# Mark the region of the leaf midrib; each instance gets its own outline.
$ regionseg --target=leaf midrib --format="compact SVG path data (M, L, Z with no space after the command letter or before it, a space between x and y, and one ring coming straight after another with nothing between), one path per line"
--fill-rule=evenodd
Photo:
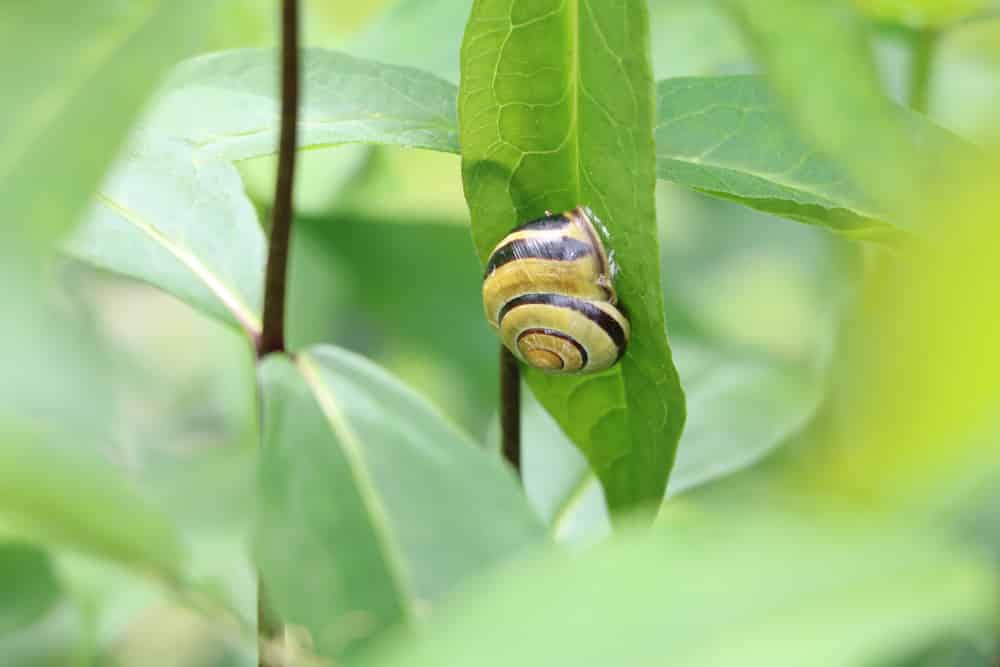
M226 285L222 279L217 276L190 250L172 241L152 224L144 220L138 213L127 208L103 193L98 193L97 197L98 201L114 211L117 215L137 228L166 250L185 266L229 310L251 338L255 338L261 334L261 323L259 317L237 295L236 290Z
M347 421L337 399L324 383L316 364L308 353L300 353L295 357L295 362L316 400L331 429L337 437L347 461L358 492L370 518L374 534L384 557L405 616L412 621L420 617L417 606L417 596L407 571L402 547L393 536L389 516L369 471L360 439Z

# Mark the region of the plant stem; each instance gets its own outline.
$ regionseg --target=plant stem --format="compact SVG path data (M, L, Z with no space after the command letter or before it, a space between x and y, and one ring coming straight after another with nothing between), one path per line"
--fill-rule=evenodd
M279 664L275 664L270 661L270 656L276 654L277 645L284 631L283 625L268 604L267 597L260 578L258 574L257 601L257 629L258 667L283 667Z
M913 32L910 39L911 62L909 76L909 83L907 103L911 108L922 113L927 113L933 74L933 62L937 44L939 39L939 33L932 29L920 29Z
M298 0L282 0L281 127L276 185L272 213L272 222L266 271L263 322L263 329L258 346L258 357L262 358L273 352L285 351L285 306L287 286L287 270L293 213L293 191L299 98L299 59Z
M268 255L265 274L263 324L262 332L257 344L257 356L260 360L272 352L285 352L285 310L288 266L293 216L293 192L295 169L300 78L299 49L299 13L298 0L282 0L281 75L281 126L277 172ZM283 630L281 621L269 606L261 578L258 572L257 628L258 636L258 667L272 667L269 662L270 646L281 637Z
M521 477L521 430L520 369L517 359L505 346L501 345L500 364L500 420L502 439L502 451L504 457Z

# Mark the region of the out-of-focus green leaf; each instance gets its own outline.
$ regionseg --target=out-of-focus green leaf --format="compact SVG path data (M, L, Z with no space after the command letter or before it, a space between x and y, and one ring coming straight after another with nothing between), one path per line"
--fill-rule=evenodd
M316 147L352 143L377 143L458 152L454 85L413 68L390 66L358 59L333 51L311 49L303 52L303 94L299 126L299 147ZM271 154L277 150L279 125L278 102L277 51L247 49L208 55L185 62L172 72L144 125L166 134L193 142L199 153L234 160Z
M514 227L549 210L560 211L589 204L607 226L621 271L615 284L621 302L629 314L632 331L628 351L618 365L596 376L560 377L529 371L526 378L538 398L585 454L601 480L612 510L662 499L684 420L684 399L666 337L656 232L653 85L649 62L648 20L644 2L630 1L620 5L569 3L553 8L550 3L479 0L475 5L464 38L459 112L465 189L471 212L473 235L481 259L485 261L495 244Z
M351 188L364 175L371 160L372 147L363 143L327 149L318 149L300 152L297 157L294 196L294 209L297 215L322 215L338 205L342 199L352 195ZM236 163L248 194L253 201L269 209L273 202L278 159L278 155L269 155Z
M28 420L60 426L82 439L103 430L107 396L102 358L87 329L65 314L53 312L41 266L50 242L70 227L93 191L144 97L153 88L160 70L190 50L200 37L204 11L214 3L188 0L167 3L150 0L124 3L101 0L69 4L55 0L7 2L0 6L0 59L13 65L0 70L0 87L4 96L0 117L4 138L0 153L0 215L6 221L0 228L0 303L4 304L6 324L0 334L0 402L8 411Z
M688 420L678 448L675 465L667 489L668 496L678 495L754 465L792 437L814 414L824 393L824 387L819 378L801 368L759 355L736 355L717 348L704 349L681 338L674 340L674 351L687 396ZM555 425L529 429L533 436L524 443L524 476L526 491L550 523L555 537L577 541L599 537L606 531L607 521L604 505L592 473ZM529 414L528 425L546 422L545 416Z
M398 0L385 13L368 28L364 30L346 47L352 55L390 64L414 67L427 71L451 81L459 81L459 58L462 34L473 0ZM434 35L434 39L428 39L428 35Z
M859 245L797 225L788 225L735 204L663 184L658 190L665 295L675 360L688 396L688 417L667 491L668 498L706 487L725 486L725 478L757 465L797 440L798 430L811 420L827 389L831 346L845 309L855 299ZM587 543L607 534L608 522L603 497L585 462L551 419L528 403L525 410L522 467L527 494L552 527L555 538L576 544Z
M0 434L0 517L19 531L122 563L168 579L180 577L183 552L173 525L167 517L149 504L124 480L105 463L78 447L57 445L23 431L5 428Z
M944 27L948 24L968 17L985 8L987 4L986 0L853 0L855 4L861 12L877 20L893 22L919 28L931 28Z
M690 350L681 345L677 352L683 380L688 388L689 418L678 452L675 468L668 487L668 494L678 494L753 465L802 428L815 412L824 392L822 380L803 368L758 355L749 354L737 355L716 349ZM695 356L702 356L708 363L700 368Z
M165 290L207 314L238 324L253 335L259 332L265 241L252 205L245 195L239 175L230 163L200 155L185 143L151 136L142 138L126 152L99 193L93 210L66 248L73 256L107 270L133 277Z
M751 71L752 63L739 31L728 20L714 3L701 0L649 0L649 6L653 72L657 80L669 77L694 76L707 76L723 74L739 74Z
M996 110L1000 104L1000 15L989 20L971 22L951 29L941 35L935 51L934 74L931 80L930 109L934 117L946 127L979 144L996 145L1000 142L1000 128L996 121Z
M81 658L81 646L84 641L85 629L85 622L77 611L68 606L63 606L54 613L48 615L39 622L16 633L0 637L0 664L8 665L12 667L62 667L77 664Z
M913 216L912 224L931 239L874 270L849 357L839 365L844 382L835 405L838 415L822 465L796 470L799 484L851 494L865 504L892 512L906 510L920 517L954 506L1000 474L1000 458L996 447L999 362L997 341L1000 333L996 220L1000 207L992 177L998 161L953 150L936 142L914 142L894 107L885 99L873 70L865 30L857 17L839 4L791 0L727 0L745 24L789 113L825 150L842 161L872 195L898 213Z
M887 659L923 645L928 636L955 631L989 632L995 583L989 564L933 541L876 526L848 525L829 520L747 509L724 518L700 513L660 525L651 536L641 535L608 544L574 560L558 555L481 583L443 613L438 623L421 637L392 644L360 664L368 666L563 665L582 667L617 664L638 666L672 664L703 667L738 664L750 667L851 666Z
M671 78L658 83L657 144L657 177L801 222L822 225L851 236L884 237L894 233L879 210L848 177L846 170L811 145L780 110L762 79L750 77ZM412 68L376 63L331 51L311 50L306 55L306 95L299 146L314 148L356 142L387 144L458 153L454 85ZM272 154L277 144L277 93L273 50L240 50L193 59L175 69L145 125L195 143L197 150L230 160ZM902 119L917 143L948 143L945 134L916 116ZM396 10L402 18L413 13L405 6ZM906 220L893 219L894 226L907 228Z
M14 632L37 621L59 601L61 589L48 555L44 550L26 543L16 542L0 542L0 590L4 591L0 599L0 636Z
M4 90L4 102L0 107L0 121L5 137L0 154L0 213L7 224L45 243L69 227L94 189L115 148L146 95L152 90L162 69L190 51L201 38L206 19L214 3L196 0L117 2L102 0L70 4L57 0L40 0L29 2L5 2L0 11L0 61L13 64L0 71L0 90Z
M340 215L326 218L299 218L295 242L296 262L291 278L289 336L293 350L308 344L330 341L373 359L439 405L471 434L481 434L496 408L497 365L494 350L495 338L482 315L481 268L472 251L467 226L445 225L430 217L390 219L357 215ZM324 293L335 293L338 299L334 307L324 310L317 303ZM380 262L371 262L371 247L378 245ZM441 336L440 324L447 321L448 336Z
M418 621L439 597L470 574L501 562L529 545L544 541L544 531L507 470L434 412L425 402L368 361L335 348L319 347L299 354L295 362L281 356L267 360L261 371L265 397L263 458L261 466L261 519L258 547L259 562L270 598L285 622L306 627L319 654L336 658L356 650L391 624Z
M751 76L682 78L664 80L658 83L658 124L656 130L657 171L658 177L720 197L729 198L756 209L810 224L817 224L854 237L889 236L893 232L843 169L804 140L779 107L762 78Z
M927 193L956 180L955 158L963 157L964 146L937 133L914 133L913 127L918 118L895 105L883 91L872 58L868 35L859 16L844 3L811 2L807 0L721 0L744 27L746 34L768 76L769 81L792 121L815 147L839 163L884 214L902 228L913 229L920 227L921 207L913 197L914 192Z

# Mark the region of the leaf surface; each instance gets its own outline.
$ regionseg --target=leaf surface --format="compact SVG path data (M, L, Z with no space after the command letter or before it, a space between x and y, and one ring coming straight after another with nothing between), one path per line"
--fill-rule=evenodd
M146 135L127 150L100 191L92 211L67 245L67 251L81 261L152 284L206 313L225 321L237 323L254 336L260 331L261 294L266 243L253 206L244 193L239 175L231 163L197 154L187 143Z
M545 210L561 211L589 204L608 228L620 271L616 282L619 298L630 319L632 333L628 350L619 364L599 375L576 377L548 376L529 371L526 378L537 396L588 459L601 480L613 511L645 502L657 503L663 494L684 420L684 399L666 337L656 229L653 95L645 4L636 0L613 5L577 0L561 3L482 0L475 3L463 43L459 117L463 152L463 176L477 250L484 263L496 243L519 223L542 216Z
M145 500L120 474L90 452L77 447L58 445L25 429L1 428L0 433L0 516L19 531L61 544L167 578L177 580L181 577L184 552L174 525L168 517Z
M299 146L311 148L349 143L373 143L458 152L454 85L414 68L386 65L328 50L310 49L303 52L302 75L303 94L299 126ZM152 111L142 124L163 133L192 142L200 153L233 160L272 154L278 149L279 109L277 52L272 49L245 49L207 55L187 61L176 68L166 82Z
M351 653L393 623L420 621L439 597L468 575L501 562L530 545L545 541L543 528L505 467L440 417L425 401L368 361L333 347L317 347L299 355L296 362L280 356L267 359L261 371L265 403L263 457L260 470L261 512L258 554L270 598L285 621L307 628L320 655L336 658Z
M0 637L17 631L36 622L59 601L61 589L48 554L44 550L24 542L0 542L0 589L5 593L0 600Z
M197 0L117 2L64 3L59 0L38 1L5 3L0 10L0 57L5 62L18 64L0 71L0 89L4 90L4 104L0 106L0 123L6 136L0 151L0 209L6 221L44 244L69 227L90 196L140 105L155 86L160 72L198 44L211 4Z
M928 638L955 632L987 632L992 618L993 577L988 564L935 540L870 526L837 523L819 518L750 510L733 512L727 519L703 512L656 527L652 536L632 534L571 560L560 554L486 581L460 598L428 633L414 640L403 639L360 663L366 667L482 665L570 665L585 667L619 664L642 666L679 664L702 667L739 664L754 667L844 666L881 663L925 646Z
M659 177L723 198L732 199L752 208L802 222L824 226L849 235L863 237L891 235L893 231L838 164L811 147L783 112L763 78L755 76L666 79L658 83L657 168Z

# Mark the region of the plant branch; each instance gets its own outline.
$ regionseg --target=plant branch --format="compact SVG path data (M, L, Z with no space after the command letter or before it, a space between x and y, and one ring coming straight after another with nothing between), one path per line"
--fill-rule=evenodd
M288 262L293 214L293 193L299 98L299 59L298 0L282 0L281 100L281 127L276 184L272 213L272 225L266 269L263 322L263 329L257 349L260 358L274 352L285 351L285 306L287 287Z
M517 360L514 356L505 346L501 345L500 364L500 420L502 439L502 450L504 458L510 463L520 478L521 474L521 427L520 368Z
M285 319L288 264L293 216L293 188L294 184L300 80L298 0L282 0L281 77L281 126L277 172L268 255L265 274L263 324L261 336L257 342L257 355L260 360L272 352L285 352ZM258 572L257 628L258 638L258 667L268 667L270 663L271 646L280 640L283 630L280 620L269 606L261 577Z
M919 29L910 34L910 51L911 55L907 104L913 109L922 113L927 113L933 75L934 57L940 34L934 29Z

